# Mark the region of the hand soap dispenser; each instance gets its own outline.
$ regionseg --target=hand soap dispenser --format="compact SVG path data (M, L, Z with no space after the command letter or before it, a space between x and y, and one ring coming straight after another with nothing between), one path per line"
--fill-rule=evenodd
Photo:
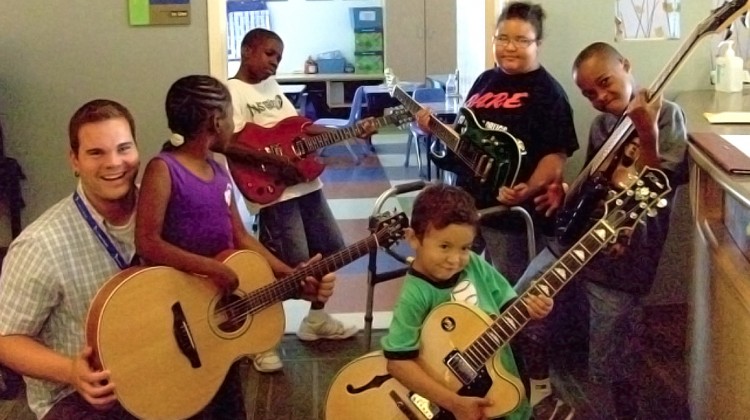
M723 92L739 92L743 90L744 68L744 64L742 58L736 55L732 45L734 40L726 40L719 43L719 50L723 44L727 44L724 55L716 58L716 75L715 90Z

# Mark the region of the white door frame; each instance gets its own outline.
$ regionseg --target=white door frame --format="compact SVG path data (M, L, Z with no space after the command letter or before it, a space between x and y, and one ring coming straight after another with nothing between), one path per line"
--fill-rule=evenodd
M210 75L220 80L224 81L228 79L227 32L226 5L226 0L207 0L207 6L208 49L209 53L209 71Z

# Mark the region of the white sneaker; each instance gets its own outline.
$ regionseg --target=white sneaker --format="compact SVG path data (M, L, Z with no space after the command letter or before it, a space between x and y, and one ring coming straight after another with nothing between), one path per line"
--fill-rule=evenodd
M329 314L325 313L325 319L317 322L311 321L309 315L303 319L296 334L300 340L307 341L313 341L321 339L338 340L346 339L356 334L359 329L353 325L345 325L340 321L333 318Z
M270 373L274 372L279 371L283 368L283 364L276 350L273 349L268 351L258 354L252 356L253 365L255 369L259 372L266 373Z

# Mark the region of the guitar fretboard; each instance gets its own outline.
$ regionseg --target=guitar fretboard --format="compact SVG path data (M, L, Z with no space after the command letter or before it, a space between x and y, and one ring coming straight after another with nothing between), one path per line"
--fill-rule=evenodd
M319 279L325 274L333 272L370 252L381 244L384 244L394 232L387 228L341 250L322 260L300 269L286 277L256 290L243 298L241 303L234 306L244 314L255 314L272 305L290 298L298 297L302 281L309 276Z
M452 130L435 116L431 115L428 125L434 134L454 152L458 152L458 148L460 137ZM415 114L424 108L403 90L395 86L392 94L407 110L413 114Z
M428 125L433 134L439 138L477 177L484 181L494 161L478 149L471 145L469 141L463 141L458 133L444 123L434 115L431 115ZM415 114L424 108L403 90L396 86L392 94L410 113Z
M302 150L297 150L303 155L307 155L319 149L342 141L347 139L356 137L362 133L360 129L356 124L349 127L334 130L307 138L306 138L301 141L295 142L295 147L298 146ZM391 119L387 116L375 118L374 123L375 128L379 128L389 124Z
M466 348L463 353L467 361L477 370L487 362L491 357L526 325L530 318L523 299L531 294L552 297L556 295L591 258L604 247L607 242L617 234L616 230L611 228L607 222L600 221L575 245L569 250L525 292L514 302L494 321L492 325Z

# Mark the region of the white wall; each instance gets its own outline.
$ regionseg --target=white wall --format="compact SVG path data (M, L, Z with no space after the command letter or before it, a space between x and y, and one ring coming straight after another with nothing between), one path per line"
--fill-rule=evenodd
M503 0L456 0L457 40L457 66L460 71L460 79L459 83L461 95L465 98L469 89L480 73L494 65L494 58L492 54L492 45L490 37L492 36L496 19L502 8Z
M591 43L597 41L610 42L625 56L630 60L635 77L644 87L648 87L699 22L709 16L712 0L698 0L681 3L681 40L632 41L614 42L614 0L576 0L574 13L570 3L557 0L539 0L548 15L545 24L545 39L541 48L541 62L557 79L567 92L573 107L577 133L583 150L585 150L589 125L596 113L574 84L571 75L571 65L578 52ZM681 69L667 87L665 93L666 98L673 98L677 92L689 90L709 88L709 73L711 62L708 39L704 39L696 47ZM572 159L566 170L566 174L569 179L578 172L582 166L584 154L579 151Z
M300 0L267 2L271 17L271 29L279 34L284 41L285 47L283 58L278 70L279 73L290 73L303 70L303 65L307 57L311 55L315 58L319 53L336 50L340 50L349 63L354 61L354 31L351 23L350 12L350 7L382 7L382 0L328 0L322 1ZM233 77L239 64L229 67L228 75Z

